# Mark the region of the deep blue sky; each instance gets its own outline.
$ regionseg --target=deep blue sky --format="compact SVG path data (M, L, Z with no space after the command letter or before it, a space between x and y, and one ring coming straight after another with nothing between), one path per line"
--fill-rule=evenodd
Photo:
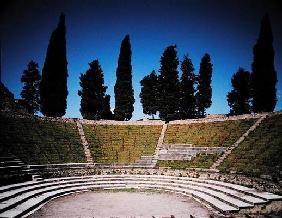
M201 0L161 0L157 1L103 0L82 1L76 0L63 1L33 0L9 0L0 2L0 36L2 43L2 81L19 99L22 86L20 79L22 73L31 59L39 63L40 70L42 69L50 36L57 24L60 12L64 12L66 16L67 35L68 81L68 105L66 117L81 117L79 110L80 104L80 97L76 94L79 88L79 75L88 69L88 63L98 58L105 75L105 83L108 87L107 93L111 95L111 107L114 108L114 94L115 74L121 41L126 34L130 34L132 50L133 82L136 102L133 119L143 118L142 108L139 97L140 89L140 80L154 69L158 71L160 67L159 61L164 49L171 44L176 44L180 61L187 52L191 58L197 73L201 58L207 51L211 56L213 67L212 87L213 91L213 103L207 113L229 113L229 108L226 100L226 96L231 87L230 79L240 66L251 71L252 56L252 50L258 36L261 18L267 12L271 19L274 38L275 60L275 65L278 77L277 89L278 99L276 110L282 110L282 5L280 0L227 0L223 1Z

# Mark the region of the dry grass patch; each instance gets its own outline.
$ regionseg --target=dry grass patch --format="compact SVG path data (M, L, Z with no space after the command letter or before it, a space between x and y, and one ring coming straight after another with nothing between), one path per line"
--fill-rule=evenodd
M76 123L68 123L26 118L9 118L0 116L0 129L1 127L0 136L1 140L0 145L0 151L1 155L8 155L12 154L16 156L26 163L31 164L63 163L74 162L85 162L84 152L80 141L80 137L76 128Z
M219 168L223 171L235 170L242 173L254 176L257 176L263 174L271 175L276 178L282 178L282 114L276 114L268 117L252 132L250 134L228 157Z
M93 125L87 124L83 126L86 137L90 145L91 152L95 162L108 163L131 163L139 159L140 159L141 155L153 155L155 151L156 145L161 132L162 126L158 126L125 125Z
M244 133L255 123L256 119L245 119L243 120L235 120L215 122L203 123L199 123L184 125L169 125L165 138L165 144L193 144L194 146L215 147L226 147L230 146L239 139L240 136Z

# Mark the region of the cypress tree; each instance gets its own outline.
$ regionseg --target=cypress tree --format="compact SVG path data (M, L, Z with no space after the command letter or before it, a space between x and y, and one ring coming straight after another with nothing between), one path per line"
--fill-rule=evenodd
M26 109L28 113L33 114L40 110L40 106L39 86L41 77L38 69L38 65L35 61L30 61L26 70L24 70L21 78L21 82L24 84L20 95L21 95L22 98L20 102L21 102Z
M57 28L53 32L50 39L44 64L42 72L42 78L40 86L41 110L42 114L47 116L60 117L64 115L66 111L68 90L67 92L67 80L68 74L67 70L66 47L66 42L65 35L66 31L65 24L65 15L61 14Z
M103 100L103 107L101 113L101 118L104 119L110 120L113 119L113 115L111 111L110 102L110 95L105 95L104 99Z
M251 98L250 93L250 73L242 68L239 68L238 70L233 76L231 80L232 85L233 89L228 93L227 98L228 104L230 108L230 114L233 115L247 114L251 112L250 99Z
M15 112L16 105L14 97L14 95L0 80L0 110L1 112L6 111L11 111Z
M161 119L167 121L171 120L176 119L179 109L179 83L178 72L177 68L179 63L177 56L176 46L172 45L167 47L164 52L162 56L160 61L161 65L159 79L159 115Z
M93 62L89 63L90 69L87 70L85 74L81 74L80 78L80 82L81 90L78 91L78 95L81 96L81 106L80 111L84 119L92 119L96 120L101 119L108 118L110 110L109 105L110 96L104 96L107 88L104 84L104 79L103 72L100 65L98 60L94 60Z
M134 107L133 105L135 101L134 97L134 93L132 85L132 75L131 56L132 52L131 51L131 47L129 35L126 35L121 44L119 57L118 62L118 66L116 72L116 83L114 88L115 96L115 104L114 115L116 120L130 120L132 116L133 110L134 112Z
M194 118L196 114L196 108L195 89L194 87L195 83L195 79L194 68L192 62L192 60L187 56L189 55L185 55L182 62L181 67L182 74L180 82L180 105L179 109L180 117L181 119L185 119Z
M276 92L277 75L274 66L274 56L273 39L270 21L268 15L265 15L261 22L261 27L258 39L253 49L253 59L251 79L252 95L253 100L252 103L254 112L270 112L274 110L277 101Z
M153 119L155 117L153 116L157 113L158 109L158 104L157 106L158 98L158 76L157 76L155 71L153 70L150 74L144 77L140 82L141 86L141 90L140 97L143 109L143 113L146 114L151 115Z
M212 103L212 90L211 86L212 70L212 66L210 55L206 53L202 58L201 60L199 73L198 80L198 84L196 97L197 105L197 112L199 117L204 117L206 109L210 107Z

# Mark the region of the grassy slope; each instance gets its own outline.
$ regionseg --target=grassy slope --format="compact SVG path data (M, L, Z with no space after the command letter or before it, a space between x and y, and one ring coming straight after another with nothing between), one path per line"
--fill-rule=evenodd
M26 118L12 118L0 117L0 136L1 140L0 145L0 149L1 155L10 154L8 153L15 155L23 161L29 164L63 163L72 162L85 162L84 154L79 135L75 124L71 123L52 122Z
M159 137L161 132L162 126L149 126L127 125L128 126L120 125L83 125L86 137L90 145L91 151L93 157L96 162L107 163L129 163L139 159L141 155L151 155L154 153L157 143Z
M192 144L195 146L203 146L218 147L222 146L227 147L232 145L243 133L247 131L250 127L257 119L250 119L248 120L242 120L230 121L218 122L202 123L198 123L186 125L169 125L166 135L164 143L169 144L175 144L179 143L188 144Z
M282 166L282 115L277 114L266 118L256 130L250 134L248 138L237 147L228 157L219 168L223 171L234 170L242 173L255 176L262 174L272 175L272 176L281 178Z

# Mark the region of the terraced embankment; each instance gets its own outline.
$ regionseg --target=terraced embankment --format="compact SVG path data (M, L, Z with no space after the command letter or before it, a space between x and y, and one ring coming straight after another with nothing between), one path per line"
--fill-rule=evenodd
M23 117L7 117L0 114L0 139L1 137L0 150L1 156L7 156L14 155L26 164L38 164L61 163L69 163L84 162L86 161L77 128L75 123L65 122L59 122L47 120L42 120L37 118Z
M141 156L152 156L155 152L158 140L161 133L162 127L161 125L100 125L84 124L83 126L86 138L89 144L90 149L94 160L94 162L105 163L120 163L122 164L133 163L141 158Z
M275 113L273 114L269 114L255 130L249 134L243 142L238 145L223 162L219 167L220 170L224 172L233 171L247 175L254 176L267 175L279 181L282 177L282 120L282 113Z

